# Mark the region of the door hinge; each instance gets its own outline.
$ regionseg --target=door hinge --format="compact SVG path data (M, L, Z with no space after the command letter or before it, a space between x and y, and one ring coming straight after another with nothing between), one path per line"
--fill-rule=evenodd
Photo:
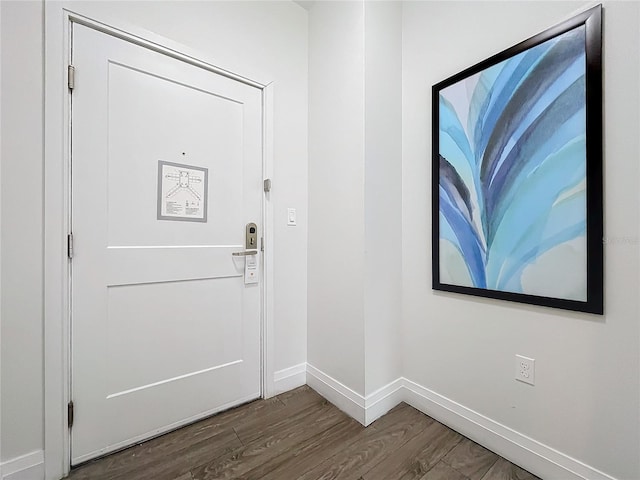
M75 67L72 65L68 65L68 89L73 90L75 86Z
M71 400L68 404L68 413L67 411L68 417L68 428L70 428L73 426L74 418L74 404Z
M272 183L271 179L265 179L263 183L264 191L266 193L270 192L271 191Z
M261 249L260 249L263 253L264 249L264 237L261 237Z
M67 235L67 250L68 258L72 260L74 252L73 247L73 235L72 233Z

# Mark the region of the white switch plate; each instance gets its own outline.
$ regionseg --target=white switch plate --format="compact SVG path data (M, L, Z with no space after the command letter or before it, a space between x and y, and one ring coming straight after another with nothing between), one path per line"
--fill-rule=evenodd
M535 359L530 358L519 355L516 355L516 366L515 379L519 381L533 385L535 385Z
M292 226L293 226L297 225L296 213L296 209L294 208L288 208L287 211L287 225Z

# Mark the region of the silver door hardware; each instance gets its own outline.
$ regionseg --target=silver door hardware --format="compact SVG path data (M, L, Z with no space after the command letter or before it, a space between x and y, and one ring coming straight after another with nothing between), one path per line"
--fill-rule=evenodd
M72 260L74 252L73 249L73 235L72 233L67 235L67 250L68 258Z
M236 252L232 252L232 255L235 256L244 256L255 255L259 252L256 250L248 250L246 251Z
M75 67L72 65L68 65L68 88L73 91L75 84Z
M264 193L265 191L267 193L271 191L272 183L271 179L265 179L263 184L264 188Z
M67 417L68 415L68 428L72 428L74 421L74 404L71 400L68 404Z
M257 249L257 227L255 223L248 223L246 226L246 242L245 249Z
M258 253L257 248L258 248L257 235L257 225L252 222L246 225L245 234L245 245L246 251L232 253L233 256L240 256L255 255Z

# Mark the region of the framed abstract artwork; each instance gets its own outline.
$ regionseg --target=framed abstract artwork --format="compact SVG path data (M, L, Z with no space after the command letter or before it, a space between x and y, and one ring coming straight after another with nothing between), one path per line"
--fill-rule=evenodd
M577 16L485 60L433 86L432 181L433 289L598 314L603 314L603 233L601 5Z

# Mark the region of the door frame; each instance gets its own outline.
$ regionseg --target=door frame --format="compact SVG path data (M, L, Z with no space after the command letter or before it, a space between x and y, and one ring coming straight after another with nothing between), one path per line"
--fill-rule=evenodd
M262 91L263 138L262 171L263 178L273 178L274 102L275 83L271 77L254 71L251 66L227 69L205 54L144 29L107 18L96 19L77 11L68 10L62 2L45 2L45 9L44 176L44 448L46 480L57 480L68 474L70 467L70 434L67 424L67 405L71 398L70 316L70 268L66 248L67 235L70 231L71 186L70 182L71 122L71 95L67 87L67 66L71 61L72 24L77 23L196 66L258 88ZM263 192L262 211L264 250L262 257L261 328L261 396L267 399L275 394L274 335L273 315L274 295L273 257L274 221L272 194Z

